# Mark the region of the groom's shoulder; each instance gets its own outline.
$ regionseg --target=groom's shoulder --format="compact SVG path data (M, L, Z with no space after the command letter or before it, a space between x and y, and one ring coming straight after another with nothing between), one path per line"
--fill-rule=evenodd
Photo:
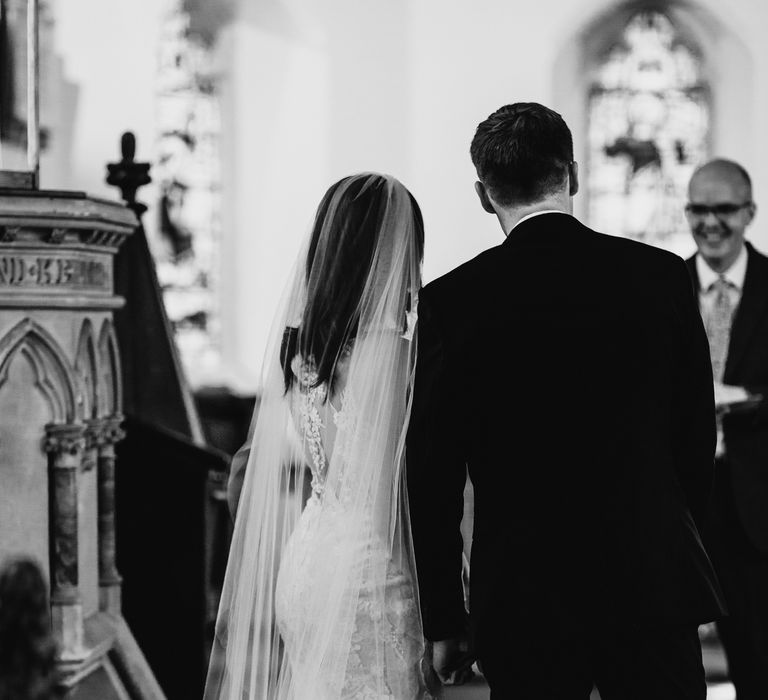
M501 246L496 246L481 253L450 271L435 279L425 286L423 291L433 298L438 298L474 288L477 281L486 278L495 268L498 264L498 258L500 254Z
M654 270L661 272L679 270L687 263L682 257L675 253L647 243L622 236L593 231L596 235L596 240L608 253L615 263L624 263L624 267L633 267L646 273Z
M601 261L602 278L605 287L614 290L617 298L625 299L632 298L641 300L642 304L649 308L655 303L667 303L670 297L687 296L692 289L692 274L690 266L682 256L654 245L622 236L600 233L602 249L608 253L600 257ZM652 298L657 301L652 303Z

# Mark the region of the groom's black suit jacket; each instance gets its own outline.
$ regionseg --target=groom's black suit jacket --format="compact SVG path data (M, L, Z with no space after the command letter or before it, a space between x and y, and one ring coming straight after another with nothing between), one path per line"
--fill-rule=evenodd
M416 382L408 441L407 468L412 526L425 634L434 641L460 634L466 622L462 603L460 522L466 467L474 487L474 528L470 572L470 623L478 651L507 642L510 636L529 642L593 638L632 628L704 623L722 614L718 584L697 532L711 485L715 436L712 379L707 341L686 267L681 258L650 246L594 232L566 214L549 213L521 222L503 243L426 286L420 293Z

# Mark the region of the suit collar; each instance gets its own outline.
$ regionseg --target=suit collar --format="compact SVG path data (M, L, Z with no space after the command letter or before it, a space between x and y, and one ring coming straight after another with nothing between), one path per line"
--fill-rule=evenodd
M743 356L752 335L763 315L768 312L768 258L758 252L747 241L747 267L741 299L737 308L732 326L728 355L724 376L726 383L734 381L731 378Z
M685 263L688 268L692 281L693 281L694 289L697 295L697 303L698 301L698 294L701 288L701 282L699 278L697 266L696 262L697 254L695 254L685 260Z
M512 247L535 241L539 233L545 233L548 237L561 231L565 228L585 228L575 217L564 212L548 211L546 212L538 212L533 215L526 217L515 225L501 245L505 247Z
M528 220L538 216L549 214L566 214L562 210L549 209L532 212L524 216L514 225L510 231L510 233L521 224Z

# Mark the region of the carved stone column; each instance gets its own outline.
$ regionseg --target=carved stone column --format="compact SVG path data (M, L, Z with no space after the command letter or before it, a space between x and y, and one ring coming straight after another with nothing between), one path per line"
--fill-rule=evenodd
M121 585L122 579L117 571L115 559L116 546L115 541L115 444L124 438L125 434L120 428L123 418L120 414L107 418L88 421L88 433L91 443L97 449L98 485L98 558L100 597L100 609L119 616L121 608Z
M49 529L52 626L60 645L60 657L64 662L82 658L86 653L84 646L83 608L79 587L78 534L78 476L85 447L85 427L81 425L49 424L46 428L45 450L49 455Z

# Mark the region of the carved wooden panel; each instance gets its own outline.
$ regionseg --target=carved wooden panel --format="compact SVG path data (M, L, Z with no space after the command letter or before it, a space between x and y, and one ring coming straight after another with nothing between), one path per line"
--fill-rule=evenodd
M89 318L84 318L80 330L75 361L75 372L79 381L83 400L80 406L79 419L84 420L98 417L100 413L98 385L99 372L97 365L97 358L93 327Z
M99 388L102 411L101 415L106 416L112 415L122 412L122 375L120 369L120 359L114 324L108 319L103 322L100 330L98 343L99 365Z
M8 378L8 371L12 362L19 353L25 357L33 369L34 375L33 384L45 398L50 408L49 422L68 423L75 419L77 390L75 380L66 355L57 341L51 333L30 318L26 318L17 324L0 339L0 389Z
M41 435L37 430L31 431L28 427L44 425L52 419L52 402L49 390L39 380L39 372L32 354L23 347L5 362L0 387L0 415L4 416L0 424L0 463L2 470L2 487L0 493L0 560L11 554L27 553L32 556L48 571L48 479L47 457L41 449Z

